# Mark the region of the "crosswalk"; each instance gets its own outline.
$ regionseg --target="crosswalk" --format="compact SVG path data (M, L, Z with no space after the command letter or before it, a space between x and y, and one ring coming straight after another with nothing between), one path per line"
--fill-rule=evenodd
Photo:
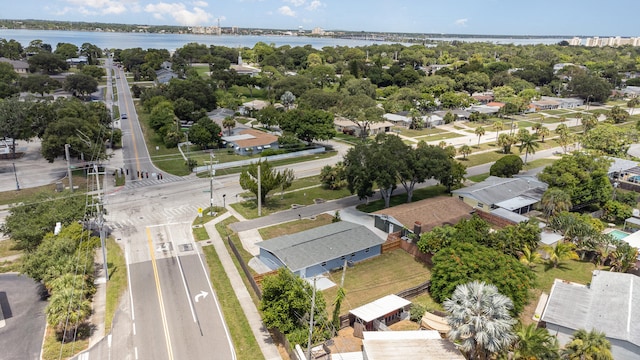
M132 180L127 180L125 185L125 189L133 189L150 186L161 184L163 184L180 181L186 180L182 177L170 175L172 176L166 175L168 176L163 176L163 179L152 178L148 178Z
M208 207L208 204L205 203L201 204L185 204L177 207L169 208L165 208L160 211L156 211L151 213L147 213L144 217L137 217L133 216L125 218L112 219L107 214L105 225L110 231L121 230L131 227L135 227L141 224L160 224L175 221L186 218L195 218L198 214L198 209L203 209Z

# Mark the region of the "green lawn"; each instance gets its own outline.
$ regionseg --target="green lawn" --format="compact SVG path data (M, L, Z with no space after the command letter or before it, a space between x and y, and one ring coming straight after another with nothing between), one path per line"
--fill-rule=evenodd
M314 204L314 199L321 199L326 201L331 200L338 199L351 195L347 189L333 190L324 189L323 187L316 187L285 193L282 198L279 191L272 191L262 206L262 216L264 216L280 211L292 208L292 204L303 205L309 205ZM258 218L257 202L254 199L230 205L243 216L249 219Z
M203 225L223 214L227 211L226 209L221 207L215 206L216 207L203 209L202 217L199 216L194 219L192 223L192 232L196 241L203 241L208 240L211 238ZM214 217L213 213L217 214Z
M590 283L592 276L592 271L598 269L592 262L573 260L567 260L562 262L561 262L558 268L552 268L548 269L544 264L540 264L535 267L534 271L536 274L536 288L547 293L549 293L555 279L559 279L582 284L586 284Z
M205 246L203 249L210 272L209 276L212 286L215 290L217 299L221 306L232 340L238 360L243 360L264 359L247 319L241 307L233 288L233 286L226 275L225 270L220 261L217 252L213 246Z
M415 137L416 140L423 140L427 142L434 141L440 141L448 139L460 137L464 136L464 135L452 132L443 132L445 133L440 133L433 135Z
M442 129L436 128L426 128L419 130L410 129L403 127L393 127L393 131L401 135L409 137L419 137L435 135L436 134L447 133L447 131Z
M312 219L307 219L297 220L264 228L258 229L259 232L263 240L271 239L277 237L296 233L314 228L332 223L333 216L326 214L321 214Z
M127 287L128 279L125 258L121 248L112 237L109 237L106 242L107 250L107 262L109 274L109 280L107 283L107 290L105 312L105 335L110 332L113 319L119 303Z
M16 243L14 240L9 239L7 240L0 241L0 258L14 255L18 254L22 252L21 250L15 249Z
M373 301L387 295L416 286L430 279L431 274L428 267L400 248L370 259L357 263L352 267L347 267L344 285L346 292L346 297L342 303L340 314L346 314L350 310ZM331 314L333 310L333 305L342 275L342 270L330 271L330 279L338 285L323 291L327 307L327 313Z

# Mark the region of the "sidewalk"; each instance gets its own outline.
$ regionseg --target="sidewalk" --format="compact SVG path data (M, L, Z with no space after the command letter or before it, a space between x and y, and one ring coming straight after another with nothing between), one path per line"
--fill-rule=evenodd
M229 279L230 283L233 284L233 289L252 330L253 334L257 341L266 360L280 360L281 358L277 348L264 324L262 322L261 317L246 287L245 287L240 274L234 264L232 258L215 227L217 223L233 215L234 211L230 211L205 224L205 228L210 236L212 245L213 245ZM209 246L201 242L201 246Z

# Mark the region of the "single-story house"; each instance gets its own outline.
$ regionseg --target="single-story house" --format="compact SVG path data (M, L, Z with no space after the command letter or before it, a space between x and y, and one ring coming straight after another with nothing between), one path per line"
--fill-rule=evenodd
M626 178L625 174L630 175L636 175L640 174L640 169L638 169L638 163L634 161L620 158L612 157L608 157L606 158L612 161L609 167L608 171L608 175L610 179L617 179L619 178L624 179Z
M412 121L411 117L407 116L405 115L407 114L393 113L387 113L383 115L383 118L392 123L396 126L400 126L409 127Z
M386 331L382 332L368 331L363 331L363 358L369 360L404 360L408 359L417 360L462 360L466 359L452 342L441 337L437 331L431 330L422 330L420 331Z
M84 56L80 56L76 58L74 58L66 59L67 64L68 64L71 66L83 65L88 64L88 57Z
M164 84L169 83L171 79L178 78L178 75L169 68L162 68L156 71L155 70L156 78L156 83L160 84Z
M29 70L29 66L28 62L20 60L14 60L3 57L0 57L0 62L3 62L8 63L13 66L14 71L19 74L28 74Z
M494 96L490 94L473 94L475 95L470 96L481 104L485 105L490 102L494 100Z
M476 209L487 212L497 208L502 208L520 214L524 214L532 210L534 205L538 203L541 199L548 186L534 177L523 177L503 178L491 176L483 181L470 186L452 191L459 199Z
M293 234L282 236L257 243L259 250L259 259L266 265L273 270L283 267L287 267L294 273L303 278L312 277L343 266L346 260L351 263L360 261L380 255L382 245L385 241L365 226L345 221L341 221Z
M402 315L409 310L411 303L410 301L396 295L391 294L349 311L350 324L357 322L363 324L365 330L372 331L377 328L374 323L377 321L386 326L390 325L401 320Z
M489 107L496 107L500 109L501 108L505 106L506 104L502 102L493 101L486 104Z
M456 120L467 120L471 114L472 113L466 110L456 109L451 109L449 110L443 110L435 111L434 114L444 119L445 115L449 112L450 112L456 116Z
M481 105L473 105L466 109L466 110L473 113L473 112L477 112L483 114L495 114L499 112L501 107L497 106Z
M356 124L356 122L350 120L343 117L336 116L334 120L335 129L339 132L346 133L356 136L360 136L361 127ZM371 122L368 124L369 136L374 136L380 133L390 132L394 124L388 121L383 121L381 122ZM359 123L363 126L364 126L364 123Z
M469 219L473 210L468 204L450 196L441 196L407 204L403 204L374 212L375 220L375 226L380 229L389 233L395 232L405 228L415 231L416 222L420 223L418 232L425 232L430 231L435 227L448 224L453 225L464 219Z
M399 113L387 113L383 115L383 118L397 126L409 127L412 122L411 116L407 116L409 112L401 112ZM443 125L444 123L443 118L435 114L429 114L421 116L424 127L430 128L428 127Z
M247 129L239 132L238 134L230 136L223 136L221 140L225 141L228 147L233 147L236 153L242 155L248 155L261 152L266 149L278 149L278 137L274 135L253 129Z
M620 93L627 97L633 98L639 96L640 96L640 86L628 86L620 90L616 90L616 92Z
M543 110L560 109L572 109L584 105L584 100L577 98L566 98L554 97L542 96L539 100L535 100L530 103L535 107L537 111Z
M552 288L541 319L546 325L547 330L558 339L560 346L567 344L576 330L583 329L589 331L593 329L604 332L611 345L611 350L614 360L630 360L640 358L640 322L636 320L640 315L640 302L636 300L640 297L640 277L631 274L594 270L590 285L582 285L556 279Z

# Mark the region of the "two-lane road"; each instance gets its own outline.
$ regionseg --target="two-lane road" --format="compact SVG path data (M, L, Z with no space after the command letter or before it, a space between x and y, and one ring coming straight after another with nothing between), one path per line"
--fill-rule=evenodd
M198 252L190 233L190 223L179 223L147 227L150 260L129 265L131 276L131 294L134 304L133 308L136 343L135 354L141 358L152 359L191 359L208 358L215 353L218 359L233 359L235 354L216 299L210 285L204 260Z

